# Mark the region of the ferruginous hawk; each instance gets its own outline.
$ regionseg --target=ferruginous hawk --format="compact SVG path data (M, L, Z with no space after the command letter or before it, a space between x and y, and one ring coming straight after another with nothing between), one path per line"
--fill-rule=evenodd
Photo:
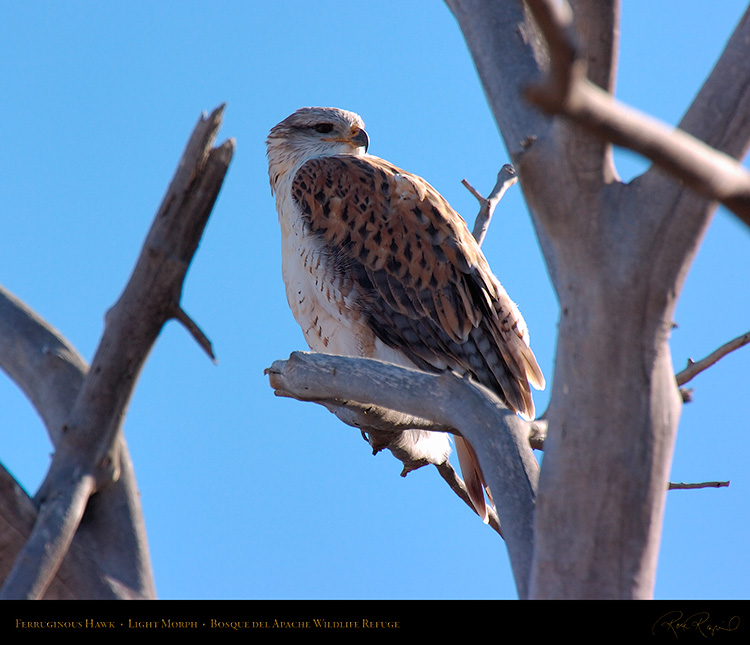
M275 197L282 235L282 270L289 304L311 350L334 354L373 358L427 371L453 370L468 375L495 392L512 410L529 419L535 415L530 386L544 388L544 377L529 346L527 325L495 276L465 223L440 194L424 180L366 152L370 141L358 114L335 108L301 108L272 129L267 140L270 184ZM398 447L416 462L441 464L451 453L446 433L409 430L400 435ZM487 519L481 471L472 448L458 435L454 441L464 479L471 499L481 518Z

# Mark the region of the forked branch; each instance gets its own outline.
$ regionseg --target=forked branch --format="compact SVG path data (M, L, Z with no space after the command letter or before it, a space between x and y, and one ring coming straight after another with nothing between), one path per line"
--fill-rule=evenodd
M702 195L723 204L750 227L750 175L734 159L679 129L670 128L654 119L622 104L587 79L585 67L578 56L571 27L571 16L567 4L559 5L551 0L527 0L528 4L549 46L551 63L550 72L544 82L528 86L525 97L548 114L564 116L602 139L642 154ZM743 21L739 28L750 32L749 21Z
M509 187L516 183L518 179L516 172L513 166L509 164L505 164L498 173L496 184L488 197L484 197L465 179L461 180L463 184L479 202L480 209L475 221L472 234L481 247L496 207Z
M42 597L66 554L92 494L119 477L121 424L139 372L164 324L179 311L179 302L184 279L220 189L234 150L234 142L230 140L213 149L212 145L221 122L223 106L198 122L154 221L132 275L118 301L106 315L104 333L91 365L86 373L72 409L65 420L49 472L35 498L39 511L34 527L0 592L2 598L32 599ZM197 326L188 322L188 328L196 335ZM206 349L207 339L200 344Z

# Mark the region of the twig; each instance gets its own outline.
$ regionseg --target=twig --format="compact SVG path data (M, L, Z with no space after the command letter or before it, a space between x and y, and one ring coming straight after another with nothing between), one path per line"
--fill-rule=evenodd
M711 488L728 487L730 483L729 481L715 481L713 482L691 483L669 483L668 490L682 489L690 489Z
M688 382L698 374L714 364L729 353L750 343L750 331L726 343L706 357L696 362L691 359L688 359L687 367L676 375L676 381L679 386L683 385Z
M680 387L679 392L683 403L689 403L693 401L693 397L694 389L692 388L686 388Z
M174 316L187 330L214 363L217 363L211 341L194 321L188 315L181 307L177 306L174 309Z
M475 221L472 233L478 244L482 244L495 209L509 187L516 183L518 179L516 172L513 166L509 164L505 164L498 173L496 183L489 196L485 199L466 179L462 179L462 183L480 203L480 209Z

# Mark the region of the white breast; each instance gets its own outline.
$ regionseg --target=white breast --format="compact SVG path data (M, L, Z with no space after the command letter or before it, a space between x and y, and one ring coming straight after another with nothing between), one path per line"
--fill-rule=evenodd
M375 340L374 335L366 325L359 310L356 287L334 272L331 261L318 238L305 230L300 211L293 201L289 190L284 185L277 193L277 203L282 235L282 271L288 302L295 318L302 329L307 342L311 350L341 355L373 357Z

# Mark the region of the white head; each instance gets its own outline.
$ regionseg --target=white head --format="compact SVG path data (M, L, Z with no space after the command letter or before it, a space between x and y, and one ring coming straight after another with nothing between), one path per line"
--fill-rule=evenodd
M364 155L370 142L364 127L364 123L360 116L352 112L336 108L314 107L306 107L298 110L271 129L266 141L269 164L269 177L273 193L281 178L287 173L296 169L308 159L320 156L345 155Z

